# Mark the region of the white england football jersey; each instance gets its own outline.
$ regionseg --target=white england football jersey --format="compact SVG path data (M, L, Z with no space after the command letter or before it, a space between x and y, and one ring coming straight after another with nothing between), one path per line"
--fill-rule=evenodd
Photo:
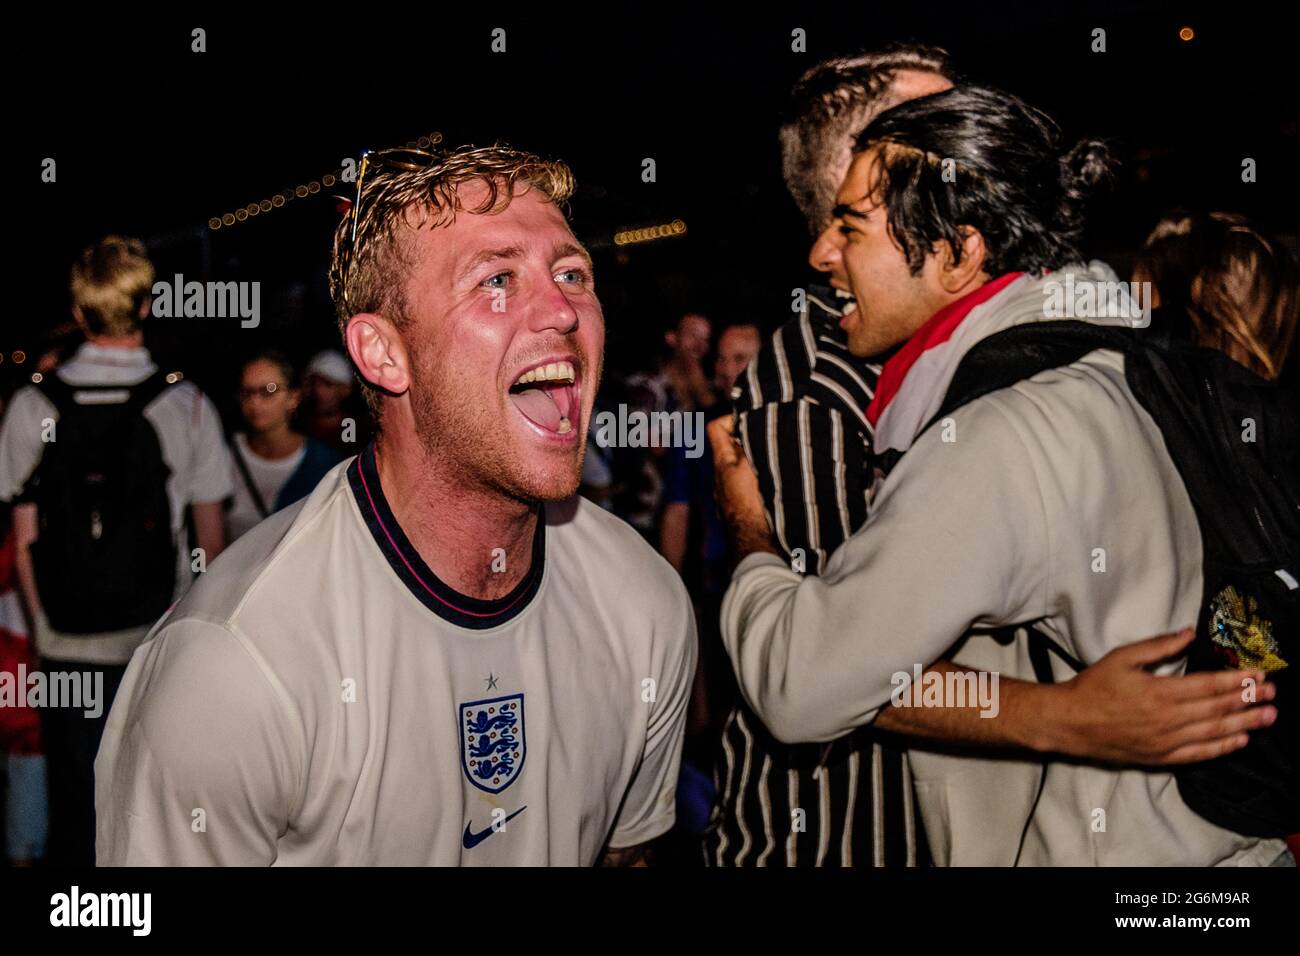
M307 500L269 518L223 553L135 654L113 707L96 763L97 853L100 864L591 865L604 847L636 845L668 831L675 819L675 783L697 646L691 604L676 574L631 528L581 498L546 506L534 543L532 570L508 596L490 602L463 596L436 579L397 524L379 482L372 449L331 471Z

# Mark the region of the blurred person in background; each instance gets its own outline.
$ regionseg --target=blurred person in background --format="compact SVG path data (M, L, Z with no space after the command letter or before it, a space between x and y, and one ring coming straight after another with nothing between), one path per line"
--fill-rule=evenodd
M263 351L245 362L241 371L238 399L246 430L234 432L231 443L234 491L227 514L228 537L232 542L269 515L306 496L342 457L334 448L310 436L304 436L292 426L302 396L296 368L287 357L276 351Z
M0 783L5 861L12 866L29 866L41 862L45 855L49 821L47 772L41 738L39 713L21 699L7 700L0 691ZM17 679L24 667L29 675L39 670L39 663L18 588L15 570L16 549L12 526L13 506L7 503L0 506L0 675L13 675L15 692L22 684ZM75 321L69 320L53 328L38 351L34 371L42 377L53 373L85 338ZM6 390L0 397L0 419L10 397Z
M709 352L713 324L706 316L689 312L680 318L674 329L666 333L664 339L670 350L668 359L659 373L666 384L671 410L689 411L706 408L712 404L715 397L703 367Z
M659 413L690 412L709 408L716 399L703 365L710 348L712 325L708 318L698 313L685 313L663 338L669 353L654 372L633 372L621 382L629 412L644 414L652 420ZM615 497L615 512L640 532L646 540L657 548L660 544L658 528L662 510L667 448L657 444L629 450L620 455L616 471L623 476L620 493Z
M1222 211L1198 215L1176 211L1162 218L1144 244L1134 268L1133 281L1152 283L1152 326L1205 347L1217 349L1263 378L1294 383L1294 362L1291 357L1300 306L1300 272L1290 250L1241 215Z
M718 631L721 602L730 576L727 535L713 497L714 473L712 456L707 453L691 458L685 446L674 446L667 451L663 510L660 523L660 552L682 576L694 604L700 648L687 723L682 785L679 790L679 817L687 830L700 835L708 823L716 791L709 774L721 720L736 702L735 681ZM758 353L763 341L759 328L750 322L726 326L718 338L712 384L721 400L704 412L706 421L731 410L727 398L737 378Z
M327 349L316 354L309 362L303 375L306 394L302 412L303 431L307 435L333 448L343 456L355 454L369 441L371 432L369 415L359 400L351 363L341 352L335 349Z
M15 573L47 681L92 688L95 699L84 707L46 706L40 710L49 777L50 815L48 862L53 865L94 865L93 763L110 706L129 659L160 615L189 587L196 569L213 560L226 546L221 502L231 493L231 464L214 405L196 386L158 368L144 344L143 324L150 311L155 270L141 241L112 235L86 248L71 268L72 315L87 339L66 363L15 393L0 427L0 501L14 503ZM197 555L191 552L186 513L194 528Z
M1220 211L1197 215L1179 211L1163 216L1145 242L1134 267L1133 282L1151 282L1152 329L1220 351L1266 380L1276 381L1295 394L1297 385L1294 345L1300 305L1300 271L1290 249L1240 214ZM1300 859L1300 834L1287 839L1292 853Z
M686 447L673 447L668 450L663 512L660 524L660 551L682 576L693 597L699 602L709 596L720 598L725 589L727 570L726 536L713 499L713 471L711 455L705 454L690 458ZM719 396L727 396L741 373L759 351L763 340L758 327L751 323L736 323L725 328L718 339L714 383ZM717 403L705 411L706 420L729 411L729 403Z
M12 508L0 505L0 676L0 680L13 680L14 699L0 689L0 815L3 819L3 848L5 859L10 866L34 865L44 857L48 831L48 796L45 759L42 750L39 714L18 693L25 683L17 679L24 667L28 674L38 671L38 663L29 633L14 574L15 544L12 532Z
M664 333L664 342L668 349L667 355L653 372L637 372L628 376L626 381L629 388L648 390L651 396L650 407L656 411L687 411L707 408L714 403L715 396L703 366L709 353L712 334L712 324L708 318L698 313L687 313L682 315L672 329Z

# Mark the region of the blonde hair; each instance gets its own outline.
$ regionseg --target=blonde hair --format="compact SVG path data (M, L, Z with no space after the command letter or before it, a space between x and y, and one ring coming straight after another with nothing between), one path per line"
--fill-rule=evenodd
M151 293L155 277L155 271L143 243L137 239L118 236L108 236L83 250L71 268L70 289L72 302L90 335L116 337L130 334L138 330L142 321L141 310Z
M1152 279L1163 304L1186 312L1193 340L1203 346L1218 349L1267 380L1279 378L1287 361L1300 317L1300 277L1295 260L1284 246L1237 213L1213 212L1203 216L1177 214L1164 218L1147 238L1137 266Z
M458 198L458 187L470 180L482 181L488 188L484 200L466 211L479 215L504 211L517 192L534 187L549 201L559 206L570 200L576 185L568 165L499 145L463 148L437 155L408 150L393 151L394 163L386 162L383 155L372 154L373 167L366 172L359 199L360 209L353 239L351 210L335 230L329 278L329 285L341 334L354 314L380 313L399 325L406 321L405 287L413 266L409 244L398 233L403 226L414 231L450 225L463 207ZM378 392L362 378L363 394L372 412L378 417Z

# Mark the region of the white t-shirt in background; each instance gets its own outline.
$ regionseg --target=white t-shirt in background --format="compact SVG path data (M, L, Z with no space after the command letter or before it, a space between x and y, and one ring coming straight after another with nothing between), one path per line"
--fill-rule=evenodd
M274 513L276 500L284 486L301 463L306 453L306 440L296 452L282 459L269 459L256 454L251 448L243 432L233 434L233 443L246 464L249 474L268 513ZM234 488L232 505L227 514L227 527L229 540L233 541L262 521L264 516L255 503L246 481L232 455L232 481Z

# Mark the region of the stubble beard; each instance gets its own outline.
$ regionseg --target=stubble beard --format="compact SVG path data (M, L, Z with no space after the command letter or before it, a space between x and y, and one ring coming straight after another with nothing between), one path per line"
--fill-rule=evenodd
M580 482L581 466L585 443L578 440L571 467L571 480L540 478L536 471L529 469L525 449L514 446L507 417L515 413L503 396L490 403L477 401L453 381L455 376L440 373L428 365L424 354L415 357L411 387L412 409L418 441L429 461L450 464L448 471L467 487L475 486L489 492L532 506L548 500L561 500L575 493Z

